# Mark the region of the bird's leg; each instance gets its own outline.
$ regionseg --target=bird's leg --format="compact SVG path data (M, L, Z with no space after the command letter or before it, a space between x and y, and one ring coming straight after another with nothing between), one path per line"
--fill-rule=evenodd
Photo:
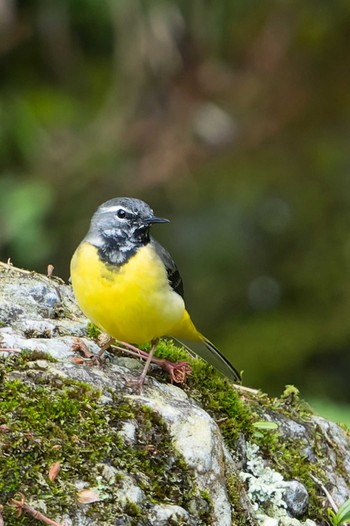
M100 361L102 357L109 347L116 341L115 338L111 337L107 335L103 334L104 338L100 345L100 350L97 356Z
M117 349L130 354L135 355L142 358L145 356L148 357L148 352L144 351L133 345L123 341L119 341L115 340L116 344L117 345L113 344L113 348Z
M171 382L182 384L186 382L187 377L191 374L192 370L189 362L184 361L178 362L173 362L164 358L158 358L154 356L151 358L151 362L157 365L163 369L169 374ZM121 346L113 345L113 348L139 358L146 360L149 358L149 353L128 344L128 349ZM125 345L125 342L119 342L123 345Z
M100 345L100 352L96 355L91 352L80 338L76 338L72 350L75 352L79 351L83 353L84 357L96 364L101 364L101 358L108 348L112 347L117 350L121 351L146 361L143 371L137 383L142 387L144 383L150 363L154 363L163 369L169 374L171 382L179 384L183 384L191 373L191 367L189 363L185 361L179 362L173 362L164 358L158 358L154 356L154 354L158 341L158 339L153 340L150 352L143 351L137 347L126 342L115 340L114 338L108 337Z
M154 353L159 340L159 338L155 338L157 339L152 340L152 346L150 351L149 351L147 359L142 372L138 380L138 384L140 389L142 389L143 384L144 384L148 369L153 358Z
M98 364L102 363L102 357L109 347L112 347L121 351L146 359L148 355L148 353L139 349L131 344L124 342L120 342L111 337L106 334L102 334L103 338L98 342L100 349L99 353L97 355L91 352L86 345L82 339L78 337L74 339L74 342L72 348L72 352L81 352L84 356L84 357Z
M178 384L182 384L186 382L187 377L191 374L192 370L189 362L184 361L178 362L173 362L164 358L158 358L153 355L151 358L149 353L134 346L125 342L117 342L121 345L113 345L113 348L144 360L148 360L153 363L157 365L163 369L169 374L171 381ZM147 369L149 366L147 364Z

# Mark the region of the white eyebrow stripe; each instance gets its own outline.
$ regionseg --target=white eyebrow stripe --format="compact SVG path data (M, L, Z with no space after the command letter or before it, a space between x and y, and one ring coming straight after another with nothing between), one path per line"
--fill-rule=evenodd
M116 212L121 209L131 213L131 211L127 208L120 205L116 205L118 206L104 207L103 207L99 210L102 212Z

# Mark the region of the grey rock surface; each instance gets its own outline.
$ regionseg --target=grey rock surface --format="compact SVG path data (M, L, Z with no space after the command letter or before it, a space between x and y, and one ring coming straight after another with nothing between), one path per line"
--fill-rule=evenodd
M93 505L88 503L57 512L55 519L66 526L110 526L120 524L143 526L172 524L230 526L239 519L241 525L310 526L327 523L327 497L322 491L323 483L339 506L350 496L350 453L349 434L339 426L311 413L305 417L293 411L287 412L287 404L266 403L266 396L260 403L259 395L241 390L242 399L252 410L252 419L277 423L280 443L292 444L309 466L317 466L317 472L322 481L319 485L311 476L306 482L319 494L320 509L318 518L308 515L309 493L303 482L278 471L278 452L271 447L271 458L253 432L248 436L240 435L237 440L229 445L222 435L219 422L194 400L196 393L150 378L142 393L136 392L133 383L140 367L139 361L129 358L113 358L101 367L76 362L76 354L71 350L76 337L81 337L91 352L98 352L98 345L87 336L87 322L77 306L70 287L59 280L21 270L2 264L0 268L0 348L43 352L58 361L52 362L41 355L27 364L24 369L6 371L7 378L34 385L47 380L57 386L57 393L65 381L83 382L100 391L99 405L112 407L115 392L126 406L142 408L159 419L172 451L169 458L169 466L181 456L186 482L186 505L179 505L176 498L151 498L147 491L149 475L145 472L136 476L126 467L117 469L107 460L91 468L98 473L94 490L98 496L100 516L91 512ZM143 424L131 414L118 423L118 436L120 451L140 448L140 429ZM144 464L157 460L152 443L141 446L150 448ZM86 482L75 472L77 493L86 487ZM110 512L115 513L113 521L103 517L104 501ZM40 511L49 513L51 504L40 501L37 505ZM4 368L13 353L0 352ZM113 501L108 500L112 491ZM7 415L2 415L4 423Z

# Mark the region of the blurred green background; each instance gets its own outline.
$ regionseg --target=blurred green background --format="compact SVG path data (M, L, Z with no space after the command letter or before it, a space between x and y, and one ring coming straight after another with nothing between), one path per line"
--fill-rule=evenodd
M52 262L56 274L68 279L70 256L87 229L90 216L102 201L121 195L140 197L150 203L157 214L171 218L170 225L155 227L153 233L172 252L184 278L187 303L196 323L244 373L245 383L277 395L285 384L294 384L324 413L350 423L350 273L350 118L350 3L346 0L330 1L192 0L8 0L0 3L0 258L10 258L15 265L42 271Z

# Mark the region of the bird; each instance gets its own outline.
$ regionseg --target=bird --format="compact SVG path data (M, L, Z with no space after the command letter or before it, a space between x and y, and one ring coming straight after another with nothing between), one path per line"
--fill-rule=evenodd
M88 232L73 254L70 267L72 288L81 310L91 322L118 342L126 342L137 345L151 342L151 348L146 363L139 379L139 385L143 384L159 338L166 336L182 341L187 340L201 343L197 353L233 382L240 382L241 378L238 372L209 339L204 336L195 326L185 306L183 281L175 262L167 250L149 234L153 224L169 223L168 219L155 216L151 207L144 201L130 197L120 197L111 199L100 205L92 217Z

